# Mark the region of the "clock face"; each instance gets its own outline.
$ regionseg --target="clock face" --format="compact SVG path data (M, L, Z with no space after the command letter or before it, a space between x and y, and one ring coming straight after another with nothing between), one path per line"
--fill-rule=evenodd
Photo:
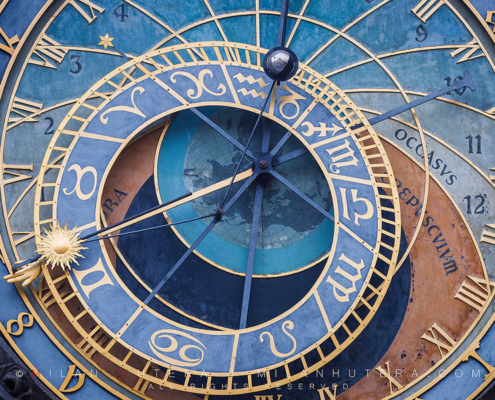
M240 399L474 399L490 384L495 367L491 306L495 281L494 165L492 132L495 122L495 57L494 11L486 1L436 0L289 0L286 40L278 38L286 1L163 1L59 0L28 2L5 1L0 7L0 61L3 73L0 113L2 122L1 255L6 280L1 281L0 330L35 378L61 398ZM408 104L443 89L411 110ZM272 80L282 68L288 79Z

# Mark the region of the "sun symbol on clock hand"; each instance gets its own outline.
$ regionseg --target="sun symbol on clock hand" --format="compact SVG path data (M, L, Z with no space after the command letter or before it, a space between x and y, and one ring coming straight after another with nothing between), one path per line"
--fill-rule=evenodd
M66 267L69 269L72 262L78 264L76 259L80 257L84 258L80 252L81 250L88 249L81 245L84 241L79 238L79 232L75 232L75 229L68 229L67 224L62 228L57 221L53 226L50 224L50 230L44 229L46 235L41 235L40 249L39 247L38 252L44 258L46 263L52 264L52 269L57 265L61 266L64 271Z

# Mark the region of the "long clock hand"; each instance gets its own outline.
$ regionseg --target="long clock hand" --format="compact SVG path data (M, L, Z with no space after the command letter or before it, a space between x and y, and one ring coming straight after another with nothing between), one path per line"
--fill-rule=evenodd
M285 41L287 22L288 10L289 4L289 0L283 0L283 4L282 5L280 18L278 35L277 42L277 46L282 47L280 46L285 46Z
M255 180L257 176L253 174L249 178L242 186L234 195L225 206L223 211L217 215L217 216L207 227L171 269L148 296L144 301L144 304L148 304L163 286L183 263L196 248L206 236L215 226L221 219L222 215L226 213L251 184Z
M269 93L264 103L253 128L251 133L245 146L245 149L238 163L233 177L229 185L222 201L219 208L220 212L222 212L225 203L228 195L234 182L248 148L251 141L253 137L260 120L267 105L271 97L273 90L276 81L274 81L270 87L268 94Z
M374 125L385 120L410 109L418 106L445 94L455 90L460 90L464 88L468 88L472 91L476 91L476 88L469 71L465 70L463 78L449 86L423 97L398 107L368 120L370 125ZM292 160L305 154L309 151L305 148L300 148L273 160L273 166L276 166ZM352 127L351 129L359 129L365 125L361 123ZM345 127L333 134L334 136L345 131Z
M109 234L124 228L137 222L159 214L169 209L173 208L220 189L227 186L231 180L229 178L203 189L197 191L193 193L186 194L175 199L152 208L139 214L126 219L120 222L91 233L80 238L82 240L86 240L97 235ZM3 277L8 283L23 282L22 286L26 286L36 279L41 271L41 265L43 254L37 254L32 257L16 265L14 269L16 272ZM243 180L253 175L253 171L250 169L239 174L235 178L236 182Z
M264 182L257 182L253 212L253 216L250 240L247 263L241 311L241 316L239 329L243 329L246 327L250 296L256 249L259 226L262 209L262 205L264 185Z
M291 183L276 171L274 170L270 171L270 173L273 176L293 192L300 197L324 216L333 222L334 222L334 217L306 195L298 189Z

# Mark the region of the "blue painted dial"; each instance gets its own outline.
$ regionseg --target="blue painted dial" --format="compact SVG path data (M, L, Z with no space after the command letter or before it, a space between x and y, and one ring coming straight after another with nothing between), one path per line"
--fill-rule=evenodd
M339 89L307 67L302 67L299 77L278 87L264 117L272 120L297 138L292 146L305 146L310 152L306 173L319 174L328 189L313 197L324 206L334 208L335 222L320 222L321 227L332 223L332 230L319 232L319 226L309 235L321 233L330 253L322 272L309 292L295 305L275 318L247 329L216 332L183 325L150 309L152 297L138 298L124 285L109 263L107 255L98 243L88 242L88 254L72 270L69 278L84 302L109 333L134 352L168 368L193 370L197 380L203 369L218 377L231 372L243 380L258 369L275 369L283 363L293 363L324 340L334 344L334 350L309 368L316 368L339 353L357 336L365 325L353 325L354 334L346 338L341 335L356 321L370 320L382 297L357 312L353 311L370 288L385 293L397 258L400 222L397 218L398 209L383 218L380 203L394 199L395 182L374 175L373 166L386 170L385 155L372 129L360 113ZM147 127L180 110L177 120L191 107L209 106L207 114L226 106L242 118L259 109L266 95L261 64L251 64L252 57L256 58L256 49L247 48L246 56L226 64L219 51L228 53L236 44L201 44L202 53L209 58L208 63L198 63L185 46L147 54L130 62L125 68L137 67L138 77L100 102L94 111L77 129L58 180L54 217L89 232L98 228L99 192L118 153ZM234 155L222 158L217 146L208 146L203 133L197 137L198 124L194 130L173 132L173 121L162 141L158 157L157 179L162 201L170 200L181 190L187 190L188 169L199 168L191 163L192 152L208 148L213 155L209 162L229 163ZM188 206L183 214L167 212L172 220L198 215L199 202L189 205L187 198L176 210ZM123 72L121 68L110 74L83 96L82 103ZM274 176L290 189L290 180L298 176L289 169L281 168ZM291 240L279 240L278 249L288 251L288 258L296 258ZM230 254L213 241L209 244L218 251L220 263ZM78 119L79 107L75 106L66 117L66 125ZM176 62L172 67L158 63L158 57L170 59L174 53ZM54 140L55 144L70 133L62 125ZM315 260L322 253L307 251L305 263ZM280 199L273 195L268 197L267 207L276 205ZM275 271L269 264L276 261L267 256L265 273ZM227 228L213 233L226 241ZM116 300L123 312L115 314L113 304ZM386 246L382 248L382 231L387 231ZM208 389L191 386L191 390L201 393ZM366 127L355 130L351 127L362 122ZM249 207L250 201L247 195L241 206ZM161 294L163 280L156 288L154 292ZM254 84L257 96L246 89ZM242 230L245 223L242 219L237 224ZM248 167L245 178L254 172ZM232 220L226 219L225 226L232 225ZM243 186L249 188L250 177ZM268 239L272 236L268 225ZM52 157L49 151L44 159Z

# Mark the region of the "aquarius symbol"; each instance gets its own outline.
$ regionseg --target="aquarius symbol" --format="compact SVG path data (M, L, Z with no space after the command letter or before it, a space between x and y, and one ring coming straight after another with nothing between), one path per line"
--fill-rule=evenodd
M266 99L266 98L268 95L264 92L263 91L259 92L253 89L249 91L248 91L244 88L242 88L237 91L239 92L245 96L250 95L254 98L261 97L263 98L261 99Z
M277 350L274 341L273 335L269 332L265 332L261 333L260 338L261 343L265 342L264 341L264 336L267 335L270 341L270 349L274 355L281 358L290 356L294 353L297 347L297 342L295 338L286 330L292 331L294 327L294 323L290 320L286 320L282 325L282 329L285 334L291 339L293 343L293 347L290 351L286 353L282 353Z
M168 363L183 367L191 367L199 365L203 361L204 355L203 349L200 347L206 348L201 342L194 337L184 332L170 329L165 329L154 333L148 343L153 353L161 359ZM179 353L180 360L169 357L162 353L172 353L178 349L178 342L175 336L181 336L191 340L199 344L201 347L194 345L185 345L180 348ZM161 347L156 344L156 338L161 339L168 339L170 343L169 347ZM194 358L190 358L186 353L189 349L194 349L200 352L200 357Z
M269 83L265 83L262 77L259 78L255 80L253 76L251 75L244 77L240 72L233 77L235 78L240 82L238 83L243 83L246 81L251 85L255 84L253 83L258 83L258 85L262 88L263 88L269 85Z
M226 93L226 88L224 84L220 83L216 89L220 92L216 93L206 87L204 81L205 75L207 75L211 78L213 78L213 74L211 70L207 69L202 69L197 78L193 75L189 73L180 71L172 74L170 78L173 83L177 83L175 76L180 75L185 77L191 79L196 86L197 94L195 95L195 89L188 89L186 93L189 98L194 99L198 99L203 94L203 90L215 96L220 96Z
M334 136L338 131L342 129L342 128L338 126L334 123L332 123L333 127L327 127L326 123L322 123L322 122L319 123L320 127L315 127L311 122L307 121L303 123L302 122L301 126L306 126L307 130L301 133L307 137L312 136L315 132L319 132L321 133L317 136L320 137L325 137L327 136L327 132L331 132L331 136Z

